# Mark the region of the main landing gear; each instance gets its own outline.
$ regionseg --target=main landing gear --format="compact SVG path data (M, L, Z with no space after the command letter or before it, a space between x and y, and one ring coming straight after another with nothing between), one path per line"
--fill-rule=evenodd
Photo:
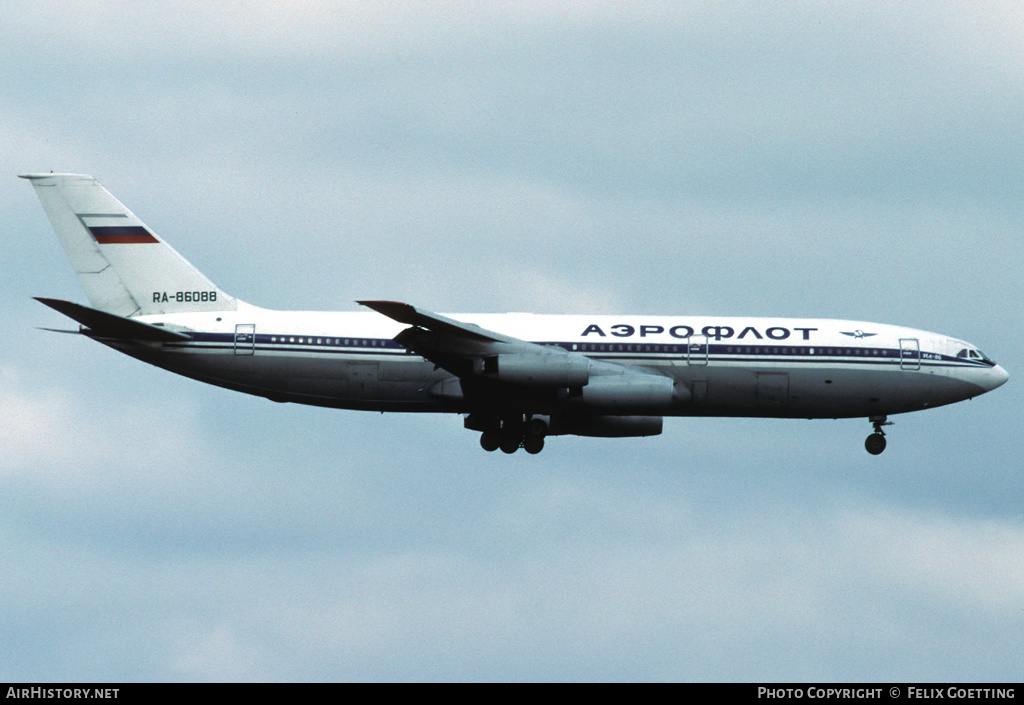
M865 447L868 453L875 455L879 455L885 450L887 443L883 427L893 425L892 422L888 422L886 416L873 416L868 419L874 425L874 432L868 436L865 442Z
M531 454L537 454L543 449L549 425L544 420L537 418L521 419L503 419L499 430L487 430L482 432L480 439L481 447L490 452L500 449L507 454L513 454L521 447Z

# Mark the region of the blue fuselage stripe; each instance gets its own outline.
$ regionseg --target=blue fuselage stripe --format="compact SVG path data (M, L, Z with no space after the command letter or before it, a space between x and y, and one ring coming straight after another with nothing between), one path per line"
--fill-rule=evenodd
M700 365L710 362L746 363L755 364L776 363L820 365L832 363L890 366L982 368L989 366L985 362L924 351L835 345L816 346L702 344L689 355L687 344L619 343L583 343L543 342L537 344L558 347L566 351L601 360L630 362L636 364L696 362ZM165 348L195 350L246 350L281 353L360 355L371 354L390 357L406 357L412 354L392 339L313 335L276 335L259 334L254 337L240 338L231 333L194 332L191 341L166 343Z

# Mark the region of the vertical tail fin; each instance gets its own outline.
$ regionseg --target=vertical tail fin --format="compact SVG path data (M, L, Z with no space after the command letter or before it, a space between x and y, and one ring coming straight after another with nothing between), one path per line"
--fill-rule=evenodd
M122 316L183 312L236 310L238 301L219 288L153 232L91 176L72 174L31 174L21 176L30 180L59 239L94 308Z

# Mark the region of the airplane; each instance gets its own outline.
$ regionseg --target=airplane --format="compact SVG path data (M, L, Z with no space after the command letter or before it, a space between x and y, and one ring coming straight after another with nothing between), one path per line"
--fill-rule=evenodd
M370 411L437 412L464 415L464 427L480 433L480 445L488 451L540 453L548 436L641 437L661 434L665 417L867 418L873 428L864 445L873 456L885 451L888 416L942 406L975 397L1005 384L1009 374L974 345L955 338L906 327L847 320L697 316L487 314L438 314L400 301L358 300L369 312L273 311L245 303L217 287L89 175L32 173L21 176L30 181L85 291L91 306L50 298L36 299L80 324L76 332L132 357L201 382L281 402Z

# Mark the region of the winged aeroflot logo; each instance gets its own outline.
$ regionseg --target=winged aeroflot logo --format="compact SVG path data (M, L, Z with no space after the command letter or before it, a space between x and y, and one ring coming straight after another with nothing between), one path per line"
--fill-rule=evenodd
M842 334L859 339L875 336L875 333L867 333L863 331L858 329L858 330L850 332L841 331Z

